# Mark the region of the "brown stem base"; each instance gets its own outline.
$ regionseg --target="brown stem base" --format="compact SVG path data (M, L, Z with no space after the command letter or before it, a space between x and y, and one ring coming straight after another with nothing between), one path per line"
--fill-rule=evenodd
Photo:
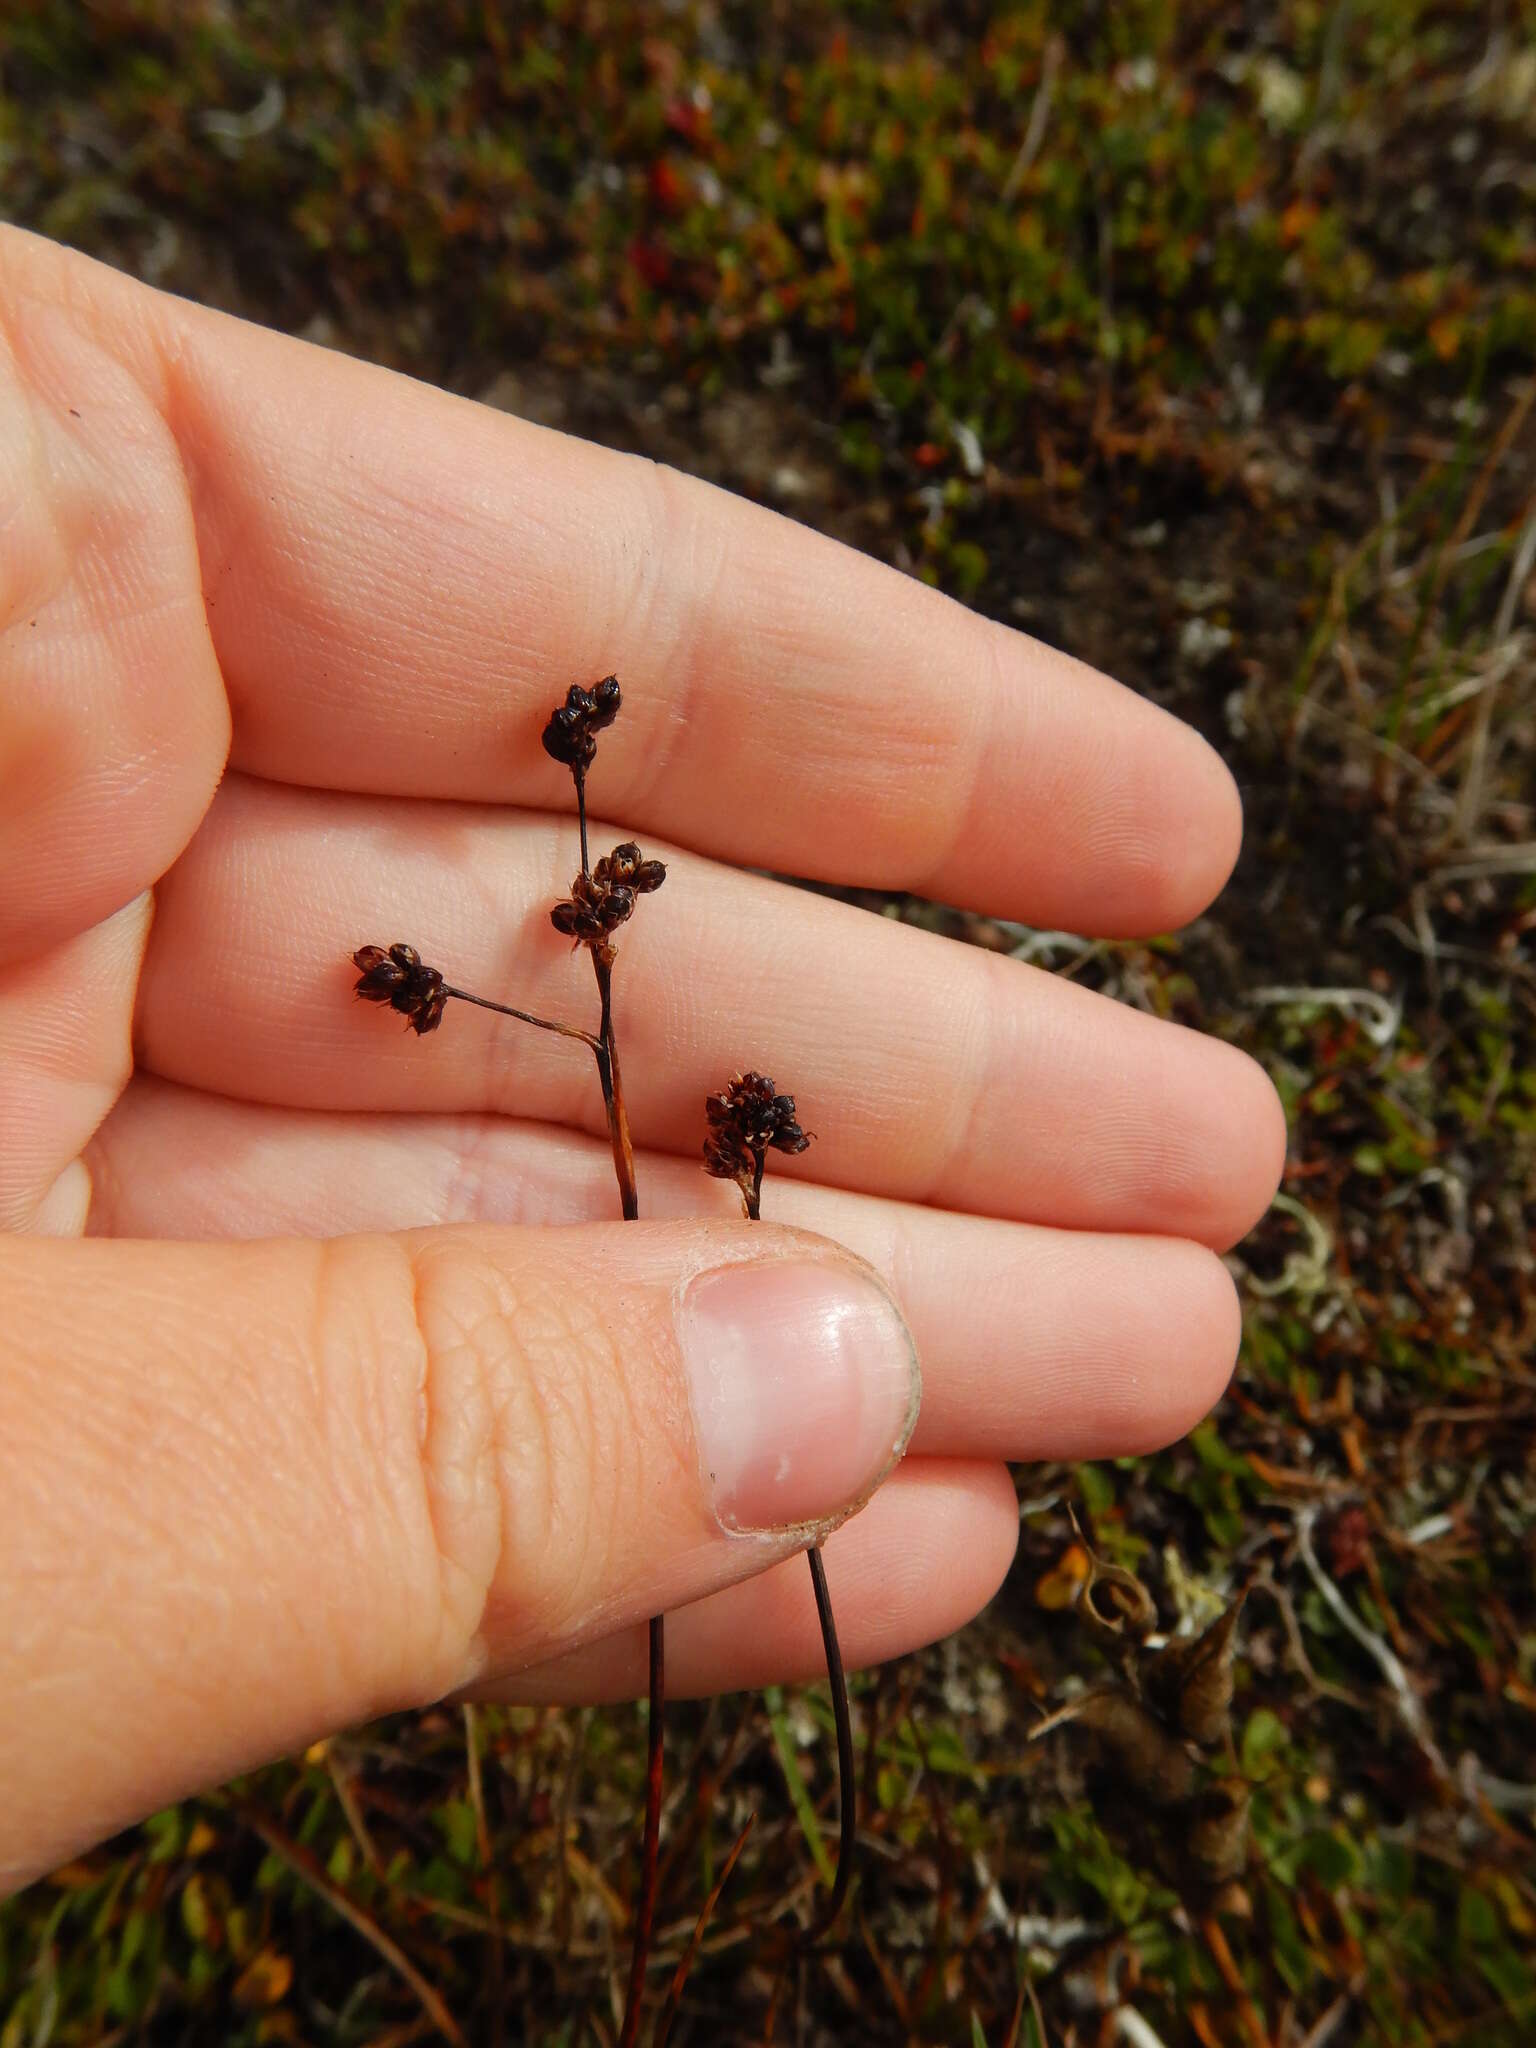
M663 1729L665 1648L663 1616L655 1616L649 1623L649 1713L647 1753L647 1785L640 1881L625 2009L619 2039L619 2048L634 2048L638 2041L643 2007L644 1978L650 1951L655 1917L663 1779Z

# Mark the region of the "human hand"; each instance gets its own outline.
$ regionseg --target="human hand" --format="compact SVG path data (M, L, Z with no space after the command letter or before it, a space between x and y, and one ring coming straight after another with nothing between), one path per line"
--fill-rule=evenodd
M0 1222L6 1361L0 1392L1 1877L15 1884L159 1804L343 1725L462 1689L528 1700L620 1698L643 1687L646 1616L666 1609L673 1693L819 1674L821 1637L795 1550L869 1492L909 1422L912 1332L925 1389L909 1458L826 1549L849 1663L888 1657L961 1625L1007 1571L1018 1521L1005 1461L1147 1450L1190 1427L1222 1389L1237 1345L1235 1295L1217 1257L1268 1205L1285 1144L1274 1091L1240 1053L1031 970L748 873L763 868L914 892L1081 932L1157 932L1196 914L1228 875L1240 826L1231 778L1197 736L1112 682L796 525L705 486L168 298L18 231L0 229ZM546 923L576 864L568 779L536 742L565 685L614 671L626 698L592 781L596 844L631 835L668 862L669 884L624 931L616 990L644 1216L618 1226L599 1097L578 1049L458 1008L425 1046L349 994L358 943L407 937L458 982L546 1013L584 1017L591 983ZM749 1064L792 1088L819 1143L777 1177L750 1234L696 1164L704 1094Z

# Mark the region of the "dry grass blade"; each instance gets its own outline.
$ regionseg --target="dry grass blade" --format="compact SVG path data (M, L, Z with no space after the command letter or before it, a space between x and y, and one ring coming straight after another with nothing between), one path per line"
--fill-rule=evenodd
M684 1990L706 1928L755 1824L755 1816L749 1816L727 1856L715 1882L704 1902L687 1946L670 1983L652 2035L652 2048L664 2048Z
M298 1878L344 1918L408 1986L439 2033L458 2048L467 2048L466 2038L438 1993L379 1924L332 1879L308 1850L287 1837L275 1825L248 1803L241 1801L232 1806L237 1815Z

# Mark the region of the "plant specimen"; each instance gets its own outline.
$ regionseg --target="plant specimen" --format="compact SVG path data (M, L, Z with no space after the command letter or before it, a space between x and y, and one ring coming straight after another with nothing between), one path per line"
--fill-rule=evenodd
M706 1099L707 1134L703 1149L705 1170L714 1177L733 1181L740 1191L748 1221L760 1221L762 1184L769 1148L791 1155L803 1153L813 1140L799 1125L794 1096L776 1092L773 1080L754 1071L737 1075L726 1088ZM840 1835L834 1881L821 1910L802 1939L808 1944L819 1939L834 1926L847 1895L853 1871L857 1814L856 1776L847 1686L820 1545L812 1545L807 1555L823 1642L834 1711L838 1755Z
M604 1104L623 1218L639 1216L635 1166L613 1016L614 936L633 914L639 899L663 885L666 868L627 841L593 862L590 857L585 783L596 754L598 734L612 725L622 705L619 683L611 675L590 688L573 684L541 733L544 750L570 770L576 791L581 863L568 895L549 912L552 927L590 954L598 993L600 1018L595 1032L480 995L451 983L407 942L363 945L354 952L357 997L392 1008L419 1037L438 1030L450 1001L469 1003L581 1042L594 1058ZM794 1097L777 1093L771 1079L747 1072L707 1100L706 1169L738 1185L748 1220L759 1219L767 1151L802 1154L812 1140L797 1122ZM663 1773L665 1634L662 1616L649 1623L649 1712L644 1833L629 1977L619 2048L633 2048L639 2033L645 1972L655 1915ZM837 1735L841 1832L835 1878L822 1909L800 1940L813 1943L832 1927L845 1900L852 1874L856 1821L856 1777L847 1689L821 1551L814 1545L808 1556L832 1693Z
M622 704L618 680L611 675L590 688L573 684L544 727L542 742L547 754L570 769L577 797L581 863L569 896L551 909L551 925L590 955L599 995L599 1021L596 1033L481 996L451 984L409 944L363 945L354 954L357 997L392 1007L419 1036L438 1029L449 1001L464 1001L584 1043L593 1055L603 1097L623 1218L633 1221L639 1214L634 1158L613 1019L612 980L616 954L614 935L632 915L639 897L654 892L666 880L664 864L644 857L636 844L625 841L595 863L590 862L585 779L595 757L598 733L613 724ZM650 1948L656 1897L663 1767L664 1623L658 1615L649 1624L647 1787L641 1867L630 1972L619 2048L632 2048L639 2034L645 1969Z

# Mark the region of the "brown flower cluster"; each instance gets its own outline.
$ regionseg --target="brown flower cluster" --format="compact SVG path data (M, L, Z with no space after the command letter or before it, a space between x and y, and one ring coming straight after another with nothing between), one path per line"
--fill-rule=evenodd
M644 859L638 845L626 841L596 863L592 873L575 877L570 898L555 905L549 916L556 930L580 943L596 943L605 939L632 915L638 895L655 892L665 879L666 869L660 861Z
M709 1129L703 1147L706 1171L715 1177L746 1183L761 1173L767 1148L791 1154L804 1153L812 1140L796 1120L795 1097L776 1093L772 1079L754 1072L736 1076L726 1089L706 1098L706 1113Z
M356 995L364 1000L388 1005L407 1019L408 1027L421 1036L438 1028L448 999L443 976L436 970L424 965L414 947L398 942L386 948L370 944L357 949L351 957L360 974L355 986Z
M620 688L616 676L609 676L590 688L572 684L563 705L555 708L542 734L542 743L549 756L572 769L577 776L584 776L595 756L597 733L613 723L621 707Z

